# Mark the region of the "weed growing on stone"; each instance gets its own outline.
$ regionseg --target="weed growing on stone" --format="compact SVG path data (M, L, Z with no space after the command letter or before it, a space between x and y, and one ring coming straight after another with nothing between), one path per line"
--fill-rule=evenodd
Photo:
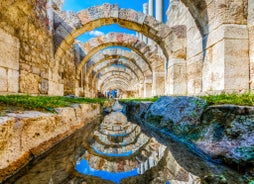
M144 101L150 102L154 102L158 100L158 97L155 97L151 98L133 98L125 99L121 99L122 102L129 102L133 101L140 102L146 102Z
M69 97L58 97L40 96L20 95L7 95L5 96L0 96L0 103L2 110L6 110L10 109L15 111L16 110L42 110L51 111L54 109L52 108L61 107L65 107L70 106L74 104L91 103L99 103L103 104L106 100L107 99L97 98L89 98Z
M201 96L199 97L207 101L208 105L212 105L229 104L239 105L250 106L254 106L254 93L248 93L240 94L234 93L230 94L224 93L220 93L222 94L214 95Z

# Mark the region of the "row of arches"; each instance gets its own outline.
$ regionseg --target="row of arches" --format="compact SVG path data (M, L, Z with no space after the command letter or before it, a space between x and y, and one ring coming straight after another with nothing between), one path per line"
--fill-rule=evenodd
M96 94L96 90L101 90L100 85L101 77L104 73L102 72L110 72L110 68L116 68L125 67L124 70L133 74L132 81L132 87L127 89L135 90L137 96L147 96L144 94L157 95L162 95L165 93L157 94L155 89L160 87L153 82L153 78L155 78L157 73L165 73L165 66L170 56L173 52L169 50L177 39L182 39L185 34L179 34L179 30L172 29L152 17L136 11L128 9L120 9L118 5L102 4L104 5L89 8L73 15L72 21L65 20L63 15L60 20L61 14L58 14L55 23L55 43L55 51L56 68L57 68L62 58L75 41L78 36L101 26L113 24L117 24L125 28L131 29L141 33L151 39L156 44L150 45L140 40L135 36L122 33L115 33L113 32L106 35L93 38L85 43L82 43L82 49L85 55L82 59L76 66L76 78L79 84L79 90L88 90L87 94ZM183 42L178 42L177 45L174 49L181 50L184 52L184 44L180 44ZM154 89L154 92L144 92L146 85L149 86L154 85L150 90ZM106 49L116 45L118 49ZM159 85L165 87L165 80ZM130 84L128 77L124 80ZM118 76L117 79L121 80Z

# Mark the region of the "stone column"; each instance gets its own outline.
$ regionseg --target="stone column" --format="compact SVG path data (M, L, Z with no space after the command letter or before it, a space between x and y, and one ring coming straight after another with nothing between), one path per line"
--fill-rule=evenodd
M49 0L47 4L47 14L49 23L48 27L49 25L49 30L51 34L53 34L54 20L53 4L53 1L51 0Z
M153 14L154 6L153 7L154 0L149 0L148 5L148 15L154 16L153 15L155 14Z
M144 3L143 6L143 13L147 15L148 13L148 3ZM143 35L142 41L146 43L149 43L147 41L147 37Z
M154 12L153 14L154 9L154 5L152 4L154 4L154 0L149 0L148 5L148 15L153 16L154 16ZM151 45L153 44L151 43L153 43L151 39L148 38L148 44Z
M152 97L152 76L147 76L149 77L145 77L144 88L144 97Z
M252 0L248 0L248 22L249 40L249 52L250 70L250 82L249 80L250 85L250 89L253 90L254 90L254 11L253 13L254 6L254 2Z
M165 72L153 72L153 76L152 91L152 95L155 96L165 95Z
M163 22L163 0L156 0L156 19L159 21Z
M166 89L165 90L167 95L186 95L187 93L187 83L186 68L186 64L185 59L179 58L170 58L169 60L169 64L167 67L168 72L167 73Z

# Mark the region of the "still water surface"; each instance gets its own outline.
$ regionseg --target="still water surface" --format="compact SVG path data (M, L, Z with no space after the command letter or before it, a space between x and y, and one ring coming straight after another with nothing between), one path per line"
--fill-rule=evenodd
M7 183L27 184L85 184L107 184L105 183L147 184L151 183L158 184L199 184L204 177L211 184L215 179L221 183L239 184L243 183L239 174L218 164L214 163L209 160L201 158L179 143L157 133L145 129L134 123L128 121L125 115L120 112L112 112L101 120L94 121L76 132L39 158L35 160L14 177L10 179Z

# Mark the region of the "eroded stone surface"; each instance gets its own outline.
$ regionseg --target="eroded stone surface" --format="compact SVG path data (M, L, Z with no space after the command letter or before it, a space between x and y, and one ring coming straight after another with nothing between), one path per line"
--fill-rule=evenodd
M0 129L3 134L1 134L1 139L0 143L1 147L0 155L1 159L0 166L0 181L2 181L8 176L14 173L18 169L30 160L32 156L37 156L44 152L50 148L65 137L71 134L78 128L82 127L86 123L90 121L100 114L100 105L96 104L82 104L72 108L61 108L55 110L59 113L57 114L37 112L35 111L23 112L18 114L10 113L5 117L0 117Z

